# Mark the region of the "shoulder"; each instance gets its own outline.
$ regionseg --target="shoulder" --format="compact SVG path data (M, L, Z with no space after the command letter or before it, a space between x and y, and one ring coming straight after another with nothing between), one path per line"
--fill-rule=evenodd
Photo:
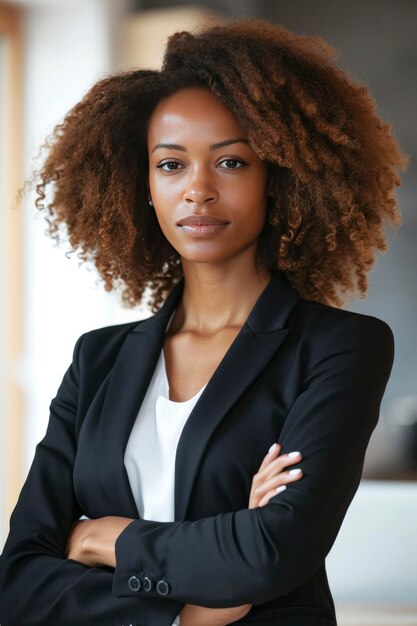
M131 322L116 324L95 328L87 331L82 335L84 341L97 341L119 337L123 337L141 323L142 320L136 320Z
M375 316L351 311L342 308L338 308L312 300L300 299L295 307L288 326L311 351L317 353L347 349L363 352L370 352L376 357L380 352L389 360L393 358L394 346L394 333L387 322Z
M136 320L136 321L105 326L88 330L78 337L74 350L75 356L82 361L88 360L91 364L92 360L97 362L109 360L112 361L119 351L127 335L133 331L143 320Z
M392 329L385 321L378 317L331 306L316 301L304 299L300 299L295 307L290 321L290 325L304 328L308 332L324 333L329 332L338 327L342 329L349 328L356 328L363 331L378 332L384 335L393 335Z

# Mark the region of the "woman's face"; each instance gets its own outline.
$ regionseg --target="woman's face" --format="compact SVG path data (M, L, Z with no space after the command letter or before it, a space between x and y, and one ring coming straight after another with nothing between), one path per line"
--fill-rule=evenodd
M267 193L266 185L267 177L265 165L256 155L246 141L246 135L232 113L208 88L184 88L161 101L153 112L148 129L149 189L154 208L160 227L166 238L183 259L196 262L222 262L248 251L251 246L255 257L257 241L265 221ZM216 227L207 225L193 228L179 225L178 221L191 215L201 217L217 218L222 224Z

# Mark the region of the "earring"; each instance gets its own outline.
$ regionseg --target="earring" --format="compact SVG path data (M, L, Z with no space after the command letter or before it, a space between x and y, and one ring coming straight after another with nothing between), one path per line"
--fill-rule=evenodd
M151 199L149 199L148 202L149 206L153 207L153 203Z

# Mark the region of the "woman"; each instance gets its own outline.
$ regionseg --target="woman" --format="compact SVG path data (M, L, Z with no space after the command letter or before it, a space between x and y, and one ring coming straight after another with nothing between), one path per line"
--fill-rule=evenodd
M11 518L10 531L1 559L1 624L128 624L206 626L239 623L315 626L337 624L324 564L360 480L367 445L378 420L380 405L393 364L393 332L383 320L341 309L343 293L355 291L364 298L375 249L386 250L382 223L402 223L392 191L401 182L395 170L408 162L389 129L375 114L375 104L365 87L352 81L333 63L335 51L320 38L298 36L277 25L247 18L224 26L206 27L198 33L178 32L169 38L162 71L132 70L99 81L57 128L37 188L37 207L49 213L49 234L58 239L61 223L80 258L94 262L108 290L122 284L125 304L138 304L150 286L152 315L145 320L88 331L77 340L72 362L51 405L50 420ZM46 187L54 183L53 201L45 206Z

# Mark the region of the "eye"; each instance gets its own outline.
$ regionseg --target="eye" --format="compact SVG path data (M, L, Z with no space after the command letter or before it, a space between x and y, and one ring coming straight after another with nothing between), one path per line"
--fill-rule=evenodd
M229 159L225 159L219 163L226 163L229 165L226 167L222 169L239 169L240 167L245 165L245 162L242 161L237 159L227 158ZM242 164L238 167L229 167L230 164L237 164L235 163L239 163Z
M180 166L180 163L179 163L175 161L169 160L167 161L166 161L159 163L156 167L160 169L163 169L163 171L169 171L167 172L173 171L177 171L178 168L172 168L164 169L164 166L169 165L175 165Z

